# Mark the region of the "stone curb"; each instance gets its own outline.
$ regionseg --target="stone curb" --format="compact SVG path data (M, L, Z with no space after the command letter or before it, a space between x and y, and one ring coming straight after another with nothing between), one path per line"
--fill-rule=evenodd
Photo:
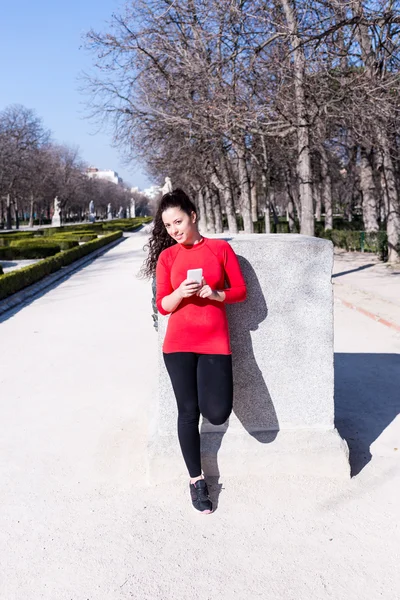
M371 312L367 310L348 301L342 299L336 296L335 299L348 308L355 310L360 313L367 317L372 319L377 322L398 332L400 332L400 325L383 318L378 315Z
M75 271L89 263L98 257L119 244L126 238L124 236L94 251L88 255L79 259L70 265L63 267L54 273L47 276L35 283L5 299L0 301L0 316L25 302L47 288L51 287L55 282L61 280Z

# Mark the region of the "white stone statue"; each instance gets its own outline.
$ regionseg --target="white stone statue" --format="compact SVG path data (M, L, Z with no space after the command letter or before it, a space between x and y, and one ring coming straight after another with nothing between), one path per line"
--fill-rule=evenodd
M165 177L165 183L163 187L162 188L162 194L164 195L168 193L172 192L172 185L171 180L169 177Z
M95 209L94 202L95 201L91 200L89 206L89 220L91 223L95 222L95 217L96 219L95 213Z
M122 206L121 205L118 213L118 218L123 218L124 216L124 210Z
M108 203L107 208L107 216L108 220L111 220L112 218L112 207L111 203Z
M136 212L135 201L132 197L131 199L130 208L130 216L131 218L135 218L136 216Z
M58 214L59 216L61 208L61 204L57 196L56 196L54 200L54 214Z
M56 196L54 200L54 210L52 218L52 226L60 226L61 224L61 204L57 196Z

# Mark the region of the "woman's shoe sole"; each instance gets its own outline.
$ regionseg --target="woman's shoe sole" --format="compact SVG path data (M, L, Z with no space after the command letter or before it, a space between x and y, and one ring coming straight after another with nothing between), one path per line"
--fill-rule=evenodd
M214 513L213 512L213 510L209 510L201 511L198 510L192 505L193 510L198 514L206 515Z

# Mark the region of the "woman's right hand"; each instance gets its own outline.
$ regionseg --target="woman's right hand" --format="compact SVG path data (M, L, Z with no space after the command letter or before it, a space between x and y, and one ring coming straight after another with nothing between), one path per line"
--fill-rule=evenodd
M177 289L181 298L187 298L192 296L198 293L202 286L198 282L191 280L185 279Z

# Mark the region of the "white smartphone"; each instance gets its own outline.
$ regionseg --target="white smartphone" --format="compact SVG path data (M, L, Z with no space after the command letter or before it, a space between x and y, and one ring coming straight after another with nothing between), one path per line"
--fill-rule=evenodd
M189 269L187 272L187 280L194 281L195 281L200 284L202 283L203 272L202 268L197 268L199 269Z

